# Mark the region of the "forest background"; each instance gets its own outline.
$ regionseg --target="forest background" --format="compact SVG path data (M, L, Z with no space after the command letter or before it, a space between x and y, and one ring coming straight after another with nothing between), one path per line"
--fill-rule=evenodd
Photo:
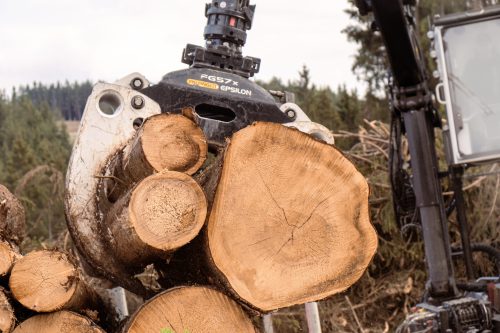
M401 235L394 218L388 175L388 157L390 112L384 94L387 62L380 36L372 31L370 18L360 18L353 6L348 12L353 22L343 30L349 40L358 44L352 69L359 79L366 83L367 90L360 96L359 92L342 86L334 88L315 86L306 65L300 70L295 81L284 82L278 78L258 83L270 90L289 91L295 93L297 102L313 120L328 127L336 134L337 144L365 175L370 183L372 220L379 234L380 248L372 264L360 282L346 292L321 303L320 308L324 332L390 332L420 299L426 279L422 241L409 242ZM94 83L88 81L47 85L37 82L14 88L9 95L0 92L0 181L21 199L27 211L28 237L22 246L25 251L37 248L54 248L68 241L63 208L64 188L64 176L77 126ZM473 178L465 183L468 214L473 242L496 243L500 238L500 205L498 200L499 176ZM416 15L423 48L427 55L431 44L426 37L432 17L437 14L444 14L498 4L496 0L419 0ZM276 332L305 332L304 314L301 307L281 311L273 316ZM478 258L478 273L488 275L491 266L486 258ZM450 221L453 242L459 244L455 218L452 214ZM481 167L490 172L497 170L497 164ZM428 58L429 73L435 69L434 61ZM457 262L457 273L462 274L461 264Z

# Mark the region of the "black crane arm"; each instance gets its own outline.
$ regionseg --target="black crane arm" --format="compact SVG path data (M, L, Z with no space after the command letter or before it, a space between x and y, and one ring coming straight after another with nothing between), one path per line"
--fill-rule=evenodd
M367 9L373 12L376 29L381 33L390 65L390 76L389 89L391 104L399 122L406 132L409 144L412 174L411 183L415 196L415 206L418 211L422 228L429 277L428 292L431 297L437 300L456 296L458 294L454 278L447 221L444 201L440 184L434 133L435 116L432 101L432 94L427 85L425 67L414 28L415 26L409 5L400 0L363 0L358 2L363 10Z

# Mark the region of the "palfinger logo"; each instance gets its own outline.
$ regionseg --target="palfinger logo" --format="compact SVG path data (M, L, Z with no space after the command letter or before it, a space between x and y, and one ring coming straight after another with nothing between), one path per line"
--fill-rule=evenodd
M209 89L215 90L219 90L219 85L215 83L213 83L197 80L192 79L188 79L186 83L192 86L196 86Z

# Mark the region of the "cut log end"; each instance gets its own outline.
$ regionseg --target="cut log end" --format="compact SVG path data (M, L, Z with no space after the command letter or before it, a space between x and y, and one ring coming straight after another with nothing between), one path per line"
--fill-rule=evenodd
M6 296L0 288L0 333L10 333L14 329L15 323L15 319L14 312Z
M16 259L20 257L20 255L15 251L11 245L6 242L0 241L0 277L3 277L9 274L14 263Z
M206 161L208 152L208 145L203 132L193 121L181 115L165 114L160 114L147 119L131 141L121 152L112 158L108 166L112 176L106 183L106 196L111 202L115 202L136 184L152 174L164 171L174 171L192 175L200 169Z
M199 232L204 224L207 212L207 203L203 192L199 185L189 176L175 172L166 172L150 177L144 181L134 190L129 208L132 224L140 237L144 242L153 247L165 251L177 249L191 241Z
M207 157L208 147L205 136L200 128L193 122L187 118L181 115L161 114L148 119L138 133L132 145L130 153L126 154L125 163L126 168L133 165L142 159L155 171L158 172L165 170L182 172L191 175L200 169Z
M41 315L30 318L19 325L14 331L14 333L32 333L36 332L45 333L104 333L104 331L93 323L90 319L72 312L64 311L54 313Z
M234 134L226 153L222 174L208 226L209 250L213 264L236 296L263 312L322 299L346 289L359 279L371 261L377 246L377 236L369 218L368 200L369 190L365 179L339 151L300 132L277 124L259 123Z
M198 171L205 161L207 157L207 143L204 135L201 129L193 122L187 118L181 115L165 115L152 118L144 124L144 133L142 139L142 146L149 163L153 166L156 171L168 170L182 172L191 175Z
M197 333L220 332L256 333L256 331L252 323L239 306L232 300L223 294L212 289L201 287L182 287L170 290L159 295L142 306L130 320L123 331L125 333L162 332Z
M203 190L190 176L177 172L166 171L149 177L144 180L128 195L117 202L108 215L107 222L114 238L114 246L118 257L132 265L145 263L149 260L160 257L168 258L177 249L187 244L197 236L205 222L207 211L207 204Z
M34 311L41 312L49 312L81 305L88 295L84 295L84 288L78 271L65 254L51 251L37 251L29 254L16 262L12 270L9 282L10 289L14 297L25 307Z

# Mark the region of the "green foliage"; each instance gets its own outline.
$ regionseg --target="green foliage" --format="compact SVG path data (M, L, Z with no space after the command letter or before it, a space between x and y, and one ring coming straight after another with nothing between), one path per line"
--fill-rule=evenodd
M70 147L66 130L62 122L56 117L56 113L45 103L35 107L29 98L16 96L10 101L0 99L0 175L0 182L6 186L20 198L26 208L28 228L28 235L34 242L53 241L58 232L65 228L63 202L64 184L63 177L69 157Z
M280 78L274 78L267 82L258 81L258 84L269 90L282 91L286 91L294 93L297 103L314 122L320 123L325 126L334 131L345 130L355 130L360 120L364 117L363 112L363 101L359 99L356 90L349 91L345 86L339 86L335 92L330 87L323 87L319 88L315 85L311 83L310 71L305 65L299 72L299 79L284 84Z
M382 38L379 34L375 34L372 29L372 25L373 19L369 16L361 17L355 5L355 0L348 0L353 6L345 11L353 22L343 30L349 41L358 44L357 52L354 57L354 61L352 69L359 79L368 84L368 90L371 94L376 91L380 91L384 86L384 79L386 76L386 70L388 63L386 59Z
M370 14L364 17L360 16L355 5L355 0L349 0L351 7L345 11L351 19L351 24L346 27L343 31L347 36L348 40L358 45L357 51L352 69L359 79L367 83L369 93L380 92L384 85L388 64L383 43L382 36L372 30L373 18ZM430 41L425 37L430 27L429 23L435 15L443 15L471 10L498 4L498 0L420 0L418 4L415 14L417 21L417 28L423 52L427 59L428 70L435 69L435 63L429 58Z
M57 109L65 120L80 120L88 97L91 93L93 84L88 80L81 83L76 82L72 83L66 81L63 85L58 82L57 84L45 85L44 84L35 82L31 85L21 86L19 91L14 90L12 95L18 97L26 97L30 99L33 104L38 107L44 104L49 105L51 110L56 111Z

